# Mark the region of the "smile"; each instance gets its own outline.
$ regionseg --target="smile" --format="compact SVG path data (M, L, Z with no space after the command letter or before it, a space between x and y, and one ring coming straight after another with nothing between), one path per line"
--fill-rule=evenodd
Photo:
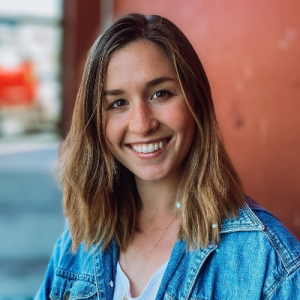
M168 142L171 139L166 139L152 143L146 144L139 144L129 145L133 148L132 149L139 153L152 153L159 150L164 148L164 147Z

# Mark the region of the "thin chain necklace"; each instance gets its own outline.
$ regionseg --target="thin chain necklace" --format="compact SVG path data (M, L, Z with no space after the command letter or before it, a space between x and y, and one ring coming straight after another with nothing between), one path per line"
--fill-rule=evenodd
M166 228L165 230L152 249L146 257L144 263L139 267L142 268L148 259L155 249L166 233L174 221L175 221L176 217L177 216L175 216L170 223ZM128 296L127 291L123 297L123 300L128 300ZM130 284L130 280L131 281L129 277L127 275L127 277L129 281ZM129 288L130 290L130 286L129 284ZM125 256L126 258L126 253Z
M150 256L155 249L156 247L162 239L170 227L174 221L176 217L177 216L175 216L167 227L164 232L159 239L147 256L146 255L145 261L146 263L146 261ZM144 265L143 263L142 267Z

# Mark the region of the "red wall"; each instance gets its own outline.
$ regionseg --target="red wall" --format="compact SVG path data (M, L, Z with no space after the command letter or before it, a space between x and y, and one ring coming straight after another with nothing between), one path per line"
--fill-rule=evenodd
M255 0L251 1L235 0L192 0L188 1L176 0L115 0L115 18L131 12L138 12L146 14L158 14L168 18L176 24L188 37L198 53L206 71L211 84L217 116L227 150L242 180L246 193L272 212L300 239L300 60L300 0Z

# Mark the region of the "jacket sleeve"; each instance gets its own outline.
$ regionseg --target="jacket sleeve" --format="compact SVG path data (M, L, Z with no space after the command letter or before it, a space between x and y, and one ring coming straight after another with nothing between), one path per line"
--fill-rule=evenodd
M300 265L298 262L298 268L292 273L288 275L279 287L269 299L272 300L277 300L282 299L289 300L300 299Z
M55 245L48 265L45 278L37 294L34 299L35 300L46 300L50 299L49 297L51 290L52 285L55 274L56 269L63 255L64 251L64 247L66 243L65 243L67 238L68 240L69 232L66 224L65 230L58 240Z

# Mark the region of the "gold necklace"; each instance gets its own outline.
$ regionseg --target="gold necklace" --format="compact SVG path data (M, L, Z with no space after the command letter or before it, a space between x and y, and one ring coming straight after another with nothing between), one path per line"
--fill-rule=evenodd
M176 216L175 216L167 227L164 232L154 246L145 259L144 263L139 267L142 268L146 262L147 260L155 249L156 247L162 239L172 224L176 218ZM129 300L127 296L127 291L123 297L123 300ZM130 279L127 274L127 277L129 281L129 284L131 280ZM129 290L130 288L130 283L129 285ZM126 253L125 256L126 258Z
M170 227L174 221L176 217L177 216L175 216L167 227L162 235L154 246L152 250L150 252L145 259L145 261L147 260L155 249L158 244L162 239ZM143 263L142 267L144 265Z

